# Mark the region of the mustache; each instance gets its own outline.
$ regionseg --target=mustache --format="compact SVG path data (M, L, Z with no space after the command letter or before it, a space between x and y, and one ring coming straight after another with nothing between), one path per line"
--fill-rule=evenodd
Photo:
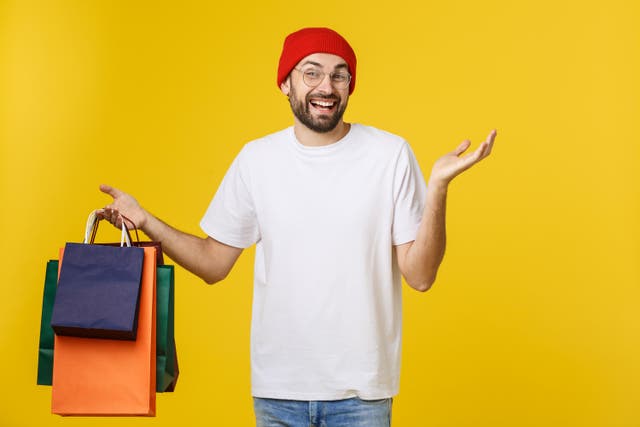
M308 103L311 98L328 100L341 101L340 97L334 94L328 94L330 95L322 94L309 94L306 96L306 100Z

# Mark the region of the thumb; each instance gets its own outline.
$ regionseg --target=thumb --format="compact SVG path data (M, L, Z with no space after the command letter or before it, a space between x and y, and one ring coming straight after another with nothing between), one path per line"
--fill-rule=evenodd
M470 140L464 140L454 151L453 153L457 156L459 156L466 151L469 147L471 143Z
M124 194L123 192L115 188L105 184L101 184L99 188L104 193L109 195L115 199L116 198Z

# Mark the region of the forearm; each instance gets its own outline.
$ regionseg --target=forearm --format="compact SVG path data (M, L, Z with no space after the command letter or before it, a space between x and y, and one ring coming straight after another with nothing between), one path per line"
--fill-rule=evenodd
M142 230L154 241L159 241L162 245L163 252L179 265L201 278L206 282L210 284L220 281L227 275L233 264L225 254L219 253L221 248L211 244L208 239L199 237L176 229L146 211L146 218Z
M116 188L104 184L100 186L100 190L113 198L112 203L97 211L98 218L106 219L117 227L121 226L123 217L143 231L154 241L160 242L164 253L177 263L210 284L217 282L225 278L241 253L242 249L226 245L209 237L201 238L175 229L154 216L146 210L130 195Z
M446 244L446 204L448 184L430 183L427 189L426 202L420 226L416 238L407 251L404 272L405 279L409 285L418 290L425 291L429 289L435 280L440 265L444 256Z

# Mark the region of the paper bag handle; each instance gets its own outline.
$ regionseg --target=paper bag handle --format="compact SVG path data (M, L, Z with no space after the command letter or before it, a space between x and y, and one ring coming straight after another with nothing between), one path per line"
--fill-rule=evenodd
M89 214L86 225L85 230L84 239L83 244L89 244L93 243L96 235L99 221L96 209ZM128 228L123 219L121 230L121 240L120 245L122 248L126 242L126 247L132 247L131 240ZM127 218L121 215L125 219L133 224L133 222ZM137 235L137 227L136 229L136 237Z

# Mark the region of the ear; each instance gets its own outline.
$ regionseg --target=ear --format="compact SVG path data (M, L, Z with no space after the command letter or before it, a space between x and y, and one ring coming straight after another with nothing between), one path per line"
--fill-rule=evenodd
M283 94L287 96L289 96L290 90L290 76L289 76L280 84L280 88Z

